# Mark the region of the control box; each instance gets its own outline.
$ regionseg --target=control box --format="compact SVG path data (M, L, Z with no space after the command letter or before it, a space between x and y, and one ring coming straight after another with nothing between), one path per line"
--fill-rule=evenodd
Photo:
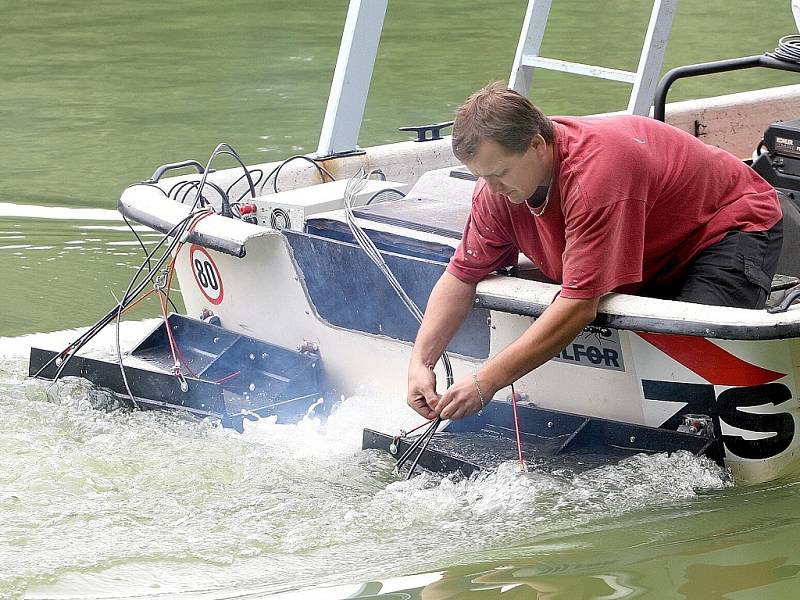
M279 230L287 229L302 231L308 217L315 214L344 208L344 195L348 180L343 179L335 181L319 184L259 197L249 201L257 206L256 219L257 224ZM409 186L403 183L370 179L356 196L353 206L358 207L371 203L399 199L407 191Z

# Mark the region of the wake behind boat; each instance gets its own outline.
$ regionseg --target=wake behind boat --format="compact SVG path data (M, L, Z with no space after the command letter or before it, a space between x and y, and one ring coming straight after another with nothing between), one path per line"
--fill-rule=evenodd
M119 201L120 213L165 235L160 255L155 254L97 328L112 324L136 299L149 292L160 298L165 321L117 363L79 355L87 336L59 352L32 349L30 374L49 379L76 374L131 398L138 406L180 409L242 429L245 420L269 416L293 421L312 411L324 411L365 383L400 402L405 395L407 366L418 323L408 304L424 309L429 294L459 242L469 211L474 178L454 159L441 123L415 128L420 140L360 150L355 144L386 3L352 1L318 153L275 163L212 171L212 163L223 152L238 159L232 148L220 146L208 162L182 161L159 168L150 178L126 188ZM791 305L798 292L800 225L795 197L800 191L800 123L772 123L796 117L800 88L793 86L662 107L670 83L678 77L754 66L799 71L798 62L768 56L742 65L711 63L695 72L670 72L658 93L655 114L666 112L669 121L742 157L756 150L754 168L784 193L785 246L766 311L691 304L622 294L604 296L596 320L547 364L516 382L518 425L514 426L512 396L496 397L477 417L448 423L417 457L421 466L434 470L471 472L522 455L528 462L560 456L603 456L613 459L639 452L687 451L707 455L730 468L739 482L766 481L796 467L798 446L798 367L800 310ZM518 268L493 275L478 285L474 308L448 349L452 374L463 377L519 336L548 306L560 288L524 260ZM671 22L670 1L655 2L638 71L623 79L633 85L629 113L649 112ZM538 55L543 2L530 3L511 80L527 93L532 69L554 66ZM365 431L364 445L404 455L416 439ZM174 276L180 286L186 315L169 314L169 296ZM168 178L164 175L189 167L198 173ZM350 179L362 167L366 176Z

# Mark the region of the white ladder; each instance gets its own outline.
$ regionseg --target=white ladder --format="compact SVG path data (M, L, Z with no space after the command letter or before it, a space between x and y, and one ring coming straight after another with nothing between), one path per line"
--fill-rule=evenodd
M529 0L509 82L509 87L526 96L529 94L534 67L624 82L633 85L626 113L648 116L653 100L678 0L654 0L650 19L643 46L637 71L633 72L554 59L539 56L539 51L549 15L552 0Z

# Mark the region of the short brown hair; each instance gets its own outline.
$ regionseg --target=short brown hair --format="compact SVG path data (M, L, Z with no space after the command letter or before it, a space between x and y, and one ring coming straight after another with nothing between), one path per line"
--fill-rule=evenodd
M454 154L461 162L467 161L474 157L482 140L491 139L512 153L524 153L530 146L535 136L539 133L550 144L554 139L553 123L525 97L498 81L484 87L474 93L457 109L452 138L452 146Z

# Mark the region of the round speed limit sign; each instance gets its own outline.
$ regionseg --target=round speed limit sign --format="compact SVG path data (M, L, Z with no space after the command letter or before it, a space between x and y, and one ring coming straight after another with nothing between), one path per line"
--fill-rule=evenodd
M207 300L216 306L222 302L224 293L222 279L219 270L214 261L206 249L201 246L196 245L192 245L190 249L190 263L194 278L200 290Z

